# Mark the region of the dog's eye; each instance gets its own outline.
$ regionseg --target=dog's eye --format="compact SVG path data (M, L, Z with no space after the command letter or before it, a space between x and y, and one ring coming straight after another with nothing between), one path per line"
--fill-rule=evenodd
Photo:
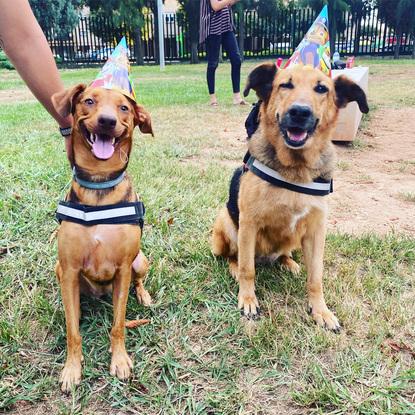
M289 82L283 83L282 82L279 86L279 88L290 89L294 89L294 86L292 82L290 80Z
M92 99L88 98L86 99L85 99L84 103L87 105L93 105L94 103L94 101Z
M314 88L314 91L320 94L323 94L328 92L328 88L325 85L319 84Z
M121 105L120 107L121 111L125 112L129 111L129 110L128 106L124 105Z

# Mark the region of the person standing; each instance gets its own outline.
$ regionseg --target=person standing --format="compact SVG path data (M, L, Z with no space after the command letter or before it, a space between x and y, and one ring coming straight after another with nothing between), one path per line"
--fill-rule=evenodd
M233 91L233 103L239 105L245 105L246 103L241 96L240 91L240 84L241 58L234 31L233 19L231 6L240 0L200 0L200 32L199 43L205 42L208 62L207 69L207 81L210 98L210 104L214 106L218 105L217 98L215 92L215 74L219 61L220 45L226 51L231 63L231 75Z

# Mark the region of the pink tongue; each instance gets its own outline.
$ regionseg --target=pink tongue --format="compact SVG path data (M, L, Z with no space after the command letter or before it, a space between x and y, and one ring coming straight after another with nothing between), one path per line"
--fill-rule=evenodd
M97 158L105 160L110 158L113 155L114 151L114 147L112 143L112 139L110 138L103 139L103 137L97 134L96 137L95 141L92 146L92 151L93 153Z
M288 131L288 137L293 141L301 141L305 139L307 134L307 132L306 131L298 133L296 133Z

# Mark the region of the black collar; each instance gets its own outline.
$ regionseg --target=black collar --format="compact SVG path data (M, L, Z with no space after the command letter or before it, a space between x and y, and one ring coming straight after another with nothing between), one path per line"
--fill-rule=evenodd
M250 155L246 163L246 167L254 174L262 179L275 186L281 187L286 189L300 193L317 196L325 196L333 192L333 179L327 180L320 177L315 179L311 182L305 183L292 182L287 180L276 171L270 168Z

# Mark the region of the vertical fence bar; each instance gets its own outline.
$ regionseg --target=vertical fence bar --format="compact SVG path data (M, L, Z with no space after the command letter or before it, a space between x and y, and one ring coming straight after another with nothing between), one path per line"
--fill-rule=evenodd
M311 8L277 9L273 16L259 16L256 10L245 10L240 14L235 14L235 23L239 28L239 19L244 19L245 35L242 41L244 45L244 56L253 57L291 56L292 51L302 39L315 18L315 12ZM115 26L112 17L82 16L71 32L66 35L57 34L55 28L45 28L45 35L55 56L59 55L65 64L99 63L108 56L109 49L114 47L114 42L123 34L127 35L131 61L136 58L135 38L128 29L129 25L125 24L120 28ZM377 7L370 6L365 17L359 16L349 11L342 12L342 22L345 28L343 32L338 32L335 41L336 49L343 54L368 55L380 56L393 54L397 39L396 35L388 21L382 21L379 17ZM155 49L158 43L165 51L164 55L166 61L180 61L188 58L191 45L188 23L179 22L175 13L162 13L161 20L160 33L155 33L155 16L148 7L143 15L142 38L143 54L146 62L155 60ZM407 33L403 33L400 48L401 54L410 54L413 40ZM201 58L205 55L205 47L199 44L198 53Z

